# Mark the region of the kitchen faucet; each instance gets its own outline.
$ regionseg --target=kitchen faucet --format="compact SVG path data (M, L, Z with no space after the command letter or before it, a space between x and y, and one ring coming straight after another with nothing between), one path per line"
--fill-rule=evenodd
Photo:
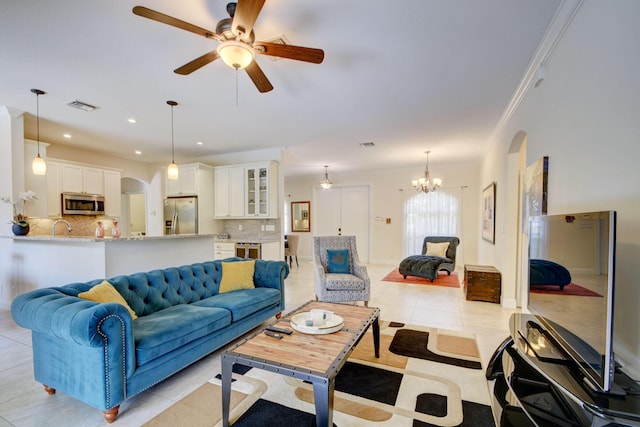
M52 225L52 236L55 236L56 234L55 228L57 224L57 223L62 222L66 224L67 226L67 230L70 234L72 232L72 228L70 224L70 223L63 219L59 219L55 221L54 221Z

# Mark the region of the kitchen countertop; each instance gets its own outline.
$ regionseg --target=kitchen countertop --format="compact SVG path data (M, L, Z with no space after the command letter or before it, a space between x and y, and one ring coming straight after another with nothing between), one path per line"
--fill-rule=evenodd
M98 238L91 236L72 236L61 234L54 236L47 236L43 235L39 236L3 236L1 237L11 238L16 241L40 241L63 242L105 242L138 241L161 240L181 239L200 238L212 238L216 235L210 234L191 234L173 235L151 236L138 236L134 237L130 236L124 236L117 238L110 237Z
M217 243L262 243L267 243L280 242L280 240L276 238L247 238L249 237L241 238L219 238L215 237L214 240Z

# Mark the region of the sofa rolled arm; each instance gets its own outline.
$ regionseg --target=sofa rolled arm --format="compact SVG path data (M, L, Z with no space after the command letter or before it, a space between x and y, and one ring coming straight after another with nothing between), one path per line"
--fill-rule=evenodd
M124 306L116 303L106 303L102 304L63 294L54 288L36 290L20 295L14 299L11 305L12 316L18 325L31 330L58 338L72 341L78 344L93 347L104 346L106 338L113 334L119 337L124 329L127 347L133 348L132 320L131 316ZM117 318L119 322L103 322L109 318ZM116 331L110 330L115 328L115 324L119 324Z
M283 261L263 260L257 260L254 273L254 282L256 287L266 287L278 289L282 291L284 290L284 282L290 271L287 263Z

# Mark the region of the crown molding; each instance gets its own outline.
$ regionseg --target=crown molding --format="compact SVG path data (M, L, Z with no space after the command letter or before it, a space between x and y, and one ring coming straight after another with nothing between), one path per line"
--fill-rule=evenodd
M529 91L534 86L538 79L538 71L540 67L545 65L585 0L562 0L554 16L528 66L519 84L501 118L495 128L490 140L494 141L496 137L504 128L524 99Z

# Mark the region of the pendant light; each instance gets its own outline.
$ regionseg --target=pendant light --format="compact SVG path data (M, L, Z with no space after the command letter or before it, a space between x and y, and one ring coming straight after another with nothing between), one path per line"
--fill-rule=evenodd
M45 92L41 90L37 89L31 89L32 93L36 94L37 102L37 112L36 116L37 126L37 156L33 159L32 166L32 171L34 175L45 175L47 166L45 161L40 155L39 146L40 148L39 125L39 96L45 94Z
M171 146L172 160L167 169L167 175L168 179L174 180L178 179L179 171L178 167L175 162L174 157L174 136L173 113L173 107L177 105L177 102L173 101L167 101L167 104L171 106Z
M323 189L327 190L330 189L333 184L332 181L329 180L328 175L328 167L329 166L325 165L325 174L323 179L320 183L320 185Z

